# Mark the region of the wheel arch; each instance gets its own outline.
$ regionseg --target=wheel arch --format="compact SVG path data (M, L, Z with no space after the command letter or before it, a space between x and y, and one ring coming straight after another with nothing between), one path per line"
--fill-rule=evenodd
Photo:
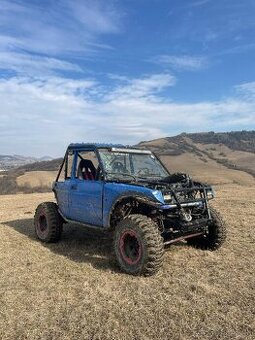
M147 216L151 214L153 210L154 211L159 210L160 203L149 198L143 195L135 194L125 194L118 197L113 203L108 216L108 220L107 227L110 229L114 229L118 222L126 216L130 214L139 214Z

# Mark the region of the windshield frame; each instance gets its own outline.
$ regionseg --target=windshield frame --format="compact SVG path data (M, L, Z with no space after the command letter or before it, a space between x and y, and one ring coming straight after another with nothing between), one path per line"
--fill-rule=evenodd
M130 148L109 148L107 147L105 148L101 147L103 148L98 148L96 151L104 180L107 181L112 181L129 182L141 180L142 181L153 181L153 179L153 177L144 175L138 176L134 174L128 173L121 175L121 173L119 173L119 178L117 171L115 176L111 178L108 176L110 172L105 169L104 161L103 160L101 156L101 151L107 150L108 151L114 153L132 154L145 155L152 155L163 169L166 173L166 177L171 175L170 174L168 170L156 154L149 150ZM158 175L154 180L161 180L165 177L160 178ZM116 173L111 173L114 174Z

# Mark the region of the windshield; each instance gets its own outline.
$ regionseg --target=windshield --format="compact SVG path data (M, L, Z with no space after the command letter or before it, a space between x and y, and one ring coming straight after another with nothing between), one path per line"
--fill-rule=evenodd
M99 152L104 168L108 178L117 178L122 179L124 178L129 180L136 179L161 179L169 175L157 158L152 154L135 153L134 151L130 152L118 152L106 149L100 149Z

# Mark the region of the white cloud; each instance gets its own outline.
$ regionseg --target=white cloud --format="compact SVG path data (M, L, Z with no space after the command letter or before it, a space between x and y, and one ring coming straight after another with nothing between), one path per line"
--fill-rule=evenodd
M206 57L202 56L178 55L180 56L174 55L160 55L153 58L152 61L162 65L164 66L168 66L175 69L184 70L188 70L192 71L193 70L197 70L205 68L208 64L208 61Z
M207 4L212 1L210 0L200 0L198 1L192 2L186 6L186 8L199 7Z
M72 12L75 19L79 21L82 25L92 32L101 33L115 33L119 31L119 23L120 15L114 7L108 1L108 6L105 6L104 2L97 1L93 0L87 1L78 0L75 1L71 0L67 0L66 3Z
M45 2L31 3L26 3L18 1L11 2L4 0L0 1L0 20L1 24L0 43L0 50L5 51L16 51L20 49L31 52L55 56L60 54L65 55L78 55L86 53L92 53L100 47L107 47L103 44L100 44L99 36L103 34L116 33L119 31L121 14L113 7L112 1L105 2L101 1L84 0L75 0L77 1L66 0L54 1L50 3L50 9Z
M141 78L133 79L124 78L120 76L111 76L112 79L118 80L122 83L117 86L114 90L107 95L107 99L119 98L136 98L143 97L154 94L169 86L173 86L176 82L176 78L172 75L168 74L152 74L154 75L145 76Z
M0 52L0 70L9 70L19 73L39 75L45 75L45 73L53 73L56 71L65 71L82 72L81 67L73 63L62 60L56 58L34 55L25 53L7 52Z
M247 100L251 100L251 101L255 100L255 80L254 82L250 82L241 84L235 87L238 92L239 92L241 96L244 96ZM254 114L255 116L255 113ZM255 118L254 119L255 121Z
M81 65L78 65L81 55L84 62L84 56L90 56L95 54L100 49L108 49L112 47L102 43L100 39L103 34L119 33L120 19L121 15L115 8L112 1L105 2L97 0L78 0L74 1L68 0L53 1L50 5L45 2L38 2L28 3L16 0L12 1L2 0L0 3L0 71L15 72L19 74L33 76L41 76L71 72L77 72L82 73L85 71ZM71 58L77 57L75 63Z
M49 154L55 156L61 155L68 143L78 141L120 142L129 144L187 131L225 130L251 128L254 122L255 98L248 100L245 95L239 92L233 97L213 102L181 103L167 100L158 92L174 84L170 74L157 74L136 79L129 79L121 80L122 85L117 81L117 85L110 87L103 87L99 82L90 79L76 80L57 77L39 78L24 77L18 76L0 81L1 112L0 127L0 153L20 153L34 155Z

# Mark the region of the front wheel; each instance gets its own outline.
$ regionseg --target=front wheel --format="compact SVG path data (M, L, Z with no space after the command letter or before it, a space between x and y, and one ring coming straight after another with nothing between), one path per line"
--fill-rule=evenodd
M210 208L211 216L211 220L208 224L208 233L200 237L187 239L188 244L197 248L208 250L216 250L221 247L224 242L225 242L226 236L226 226L219 212L215 209L211 207Z
M63 221L58 211L57 205L52 202L45 202L40 204L37 208L35 213L34 220L35 231L37 236L41 241L46 243L55 242L59 241L61 237L63 225Z
M122 221L120 221L116 227L114 237L114 249L116 258L120 268L128 274L149 276L157 272L161 266L163 261L164 245L163 240L156 224L149 218L143 215L136 214L125 217Z

